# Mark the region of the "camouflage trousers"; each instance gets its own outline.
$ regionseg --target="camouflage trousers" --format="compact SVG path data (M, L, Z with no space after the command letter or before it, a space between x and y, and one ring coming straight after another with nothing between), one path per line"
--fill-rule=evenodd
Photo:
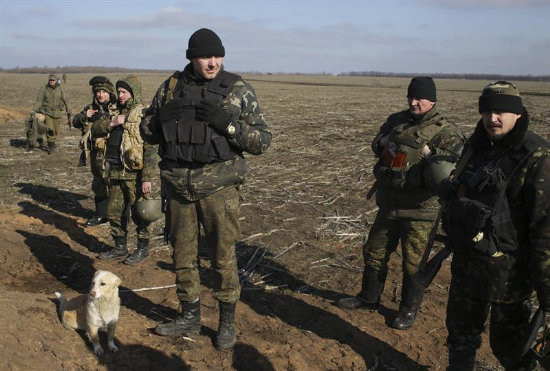
M528 301L509 303L494 303L482 300L477 300L471 297L452 281L448 298L446 323L448 331L447 345L450 359L449 370L462 370L471 369L471 367L466 368L462 365L467 357L475 357L476 350L481 346L481 334L484 330L487 319L490 313L490 344L494 354L501 364L507 369L518 369L530 370L536 367L536 361L530 356L520 359L520 354L528 327L531 313L531 306Z
M139 191L137 187L140 182L135 179L110 179L108 187L107 217L111 226L111 233L113 237L127 236L127 222L125 214L126 207L131 207L135 202ZM132 214L132 219L137 226L136 230L138 239L149 239L151 235L149 223L145 224L135 219Z
M92 184L91 188L96 200L106 199L108 196L108 188L107 181L103 178L102 174L102 170L98 168L98 165L96 161L97 153L98 151L94 149L91 149L89 158L90 162L90 170L93 176L92 180Z
M434 223L433 221L417 220L405 218L398 218L392 215L390 211L380 209L371 228L367 239L363 247L363 256L366 270L377 272L383 277L387 275L388 263L390 256L396 249L400 241L403 260L402 262L404 274L410 276L417 272L427 245L428 238Z
M48 143L55 143L58 135L61 121L61 118L53 118L47 115L46 114L45 123L48 129L46 132L46 138Z
M198 251L199 223L204 229L206 243L209 249L212 266L216 274L216 278L213 289L213 296L216 300L228 303L236 303L240 296L240 287L235 250L235 242L240 235L239 216L240 207L237 188L233 187L224 188L207 197L194 201L188 201L179 194L169 182L165 182L165 189L167 201L167 209L166 216L169 229L169 239L173 249L173 259L176 276L177 297L181 301L192 302L199 298L200 288L200 279L198 267Z

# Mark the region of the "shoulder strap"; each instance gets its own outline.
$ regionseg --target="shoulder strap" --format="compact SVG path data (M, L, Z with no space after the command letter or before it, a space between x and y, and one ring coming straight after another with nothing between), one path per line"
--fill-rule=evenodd
M172 100L173 98L173 92L176 86L179 79L179 75L180 75L179 71L175 71L168 81L167 80L166 93L164 99L163 105Z
M241 76L222 70L214 80L210 83L208 87L208 91L224 96L224 97L228 95L234 83L242 79Z

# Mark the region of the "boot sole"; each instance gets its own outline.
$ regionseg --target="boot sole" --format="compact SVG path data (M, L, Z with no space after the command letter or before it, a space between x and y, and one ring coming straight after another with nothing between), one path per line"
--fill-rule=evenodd
M200 332L200 328L197 330L186 331L175 333L162 333L155 328L155 333L160 336L166 336L173 337L178 336L193 337L198 336Z
M221 351L229 351L233 349L236 343L236 339L230 346L221 346L220 344L216 343L215 344L216 349L220 350Z
M103 257L99 256L97 257L101 260L113 260L126 258L129 255L124 255L124 256L108 257Z
M126 259L123 262L124 264L129 265L134 265L139 263L149 258L149 256L145 257L137 261L130 261Z

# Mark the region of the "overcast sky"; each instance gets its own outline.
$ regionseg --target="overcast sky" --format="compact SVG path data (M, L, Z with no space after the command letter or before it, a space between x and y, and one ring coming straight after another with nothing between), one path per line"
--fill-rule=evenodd
M0 0L0 68L43 66L114 66L134 68L182 69L187 62L185 54L189 37L197 28L210 28L220 35L226 49L225 67L234 71L333 73L364 71L423 73L453 73L550 74L550 0L274 0L270 1L234 0L168 0L164 1L124 0L56 0Z

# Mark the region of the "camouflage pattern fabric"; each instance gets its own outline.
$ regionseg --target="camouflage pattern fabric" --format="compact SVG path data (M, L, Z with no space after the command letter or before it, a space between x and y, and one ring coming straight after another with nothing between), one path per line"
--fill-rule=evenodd
M40 88L34 107L34 111L42 113L51 118L57 119L61 118L61 112L66 111L64 112L70 113L71 111L63 89L58 83L53 88L48 84Z
M453 246L454 254L451 268L452 276L447 317L447 325L449 332L448 344L450 351L457 348L478 349L480 342L480 335L491 307L491 345L499 361L506 367L516 368L513 357L518 355L511 350L518 347L518 336L528 323L529 315L524 312L523 303L531 297L535 288L541 306L546 312L550 309L550 145L545 140L528 131L528 116L525 110L523 115L516 123L511 132L497 142L491 142L480 119L474 132L467 144L475 151L462 174L467 173L470 166L476 168L480 165L479 161L490 161L504 153L510 153L521 150L523 141L536 139L539 147L509 179L506 192L512 220L517 233L517 246L516 250L491 256L471 248ZM466 187L466 196L470 195Z
M214 288L214 297L221 302L236 303L240 296L240 290L235 253L235 241L240 236L238 186L243 183L246 170L246 162L242 155L230 160L211 164L185 163L176 163L163 160L160 164L162 181L165 189L168 208L166 217L169 230L169 240L174 250L173 259L176 272L177 297L183 302L191 302L199 297L200 280L197 267L199 223L204 227L207 243L211 253L213 267L219 276ZM237 133L228 136L228 142L239 152L246 152L257 155L266 151L271 142L271 135L253 89L245 80L238 80L233 84L229 93L220 103L221 108L230 112ZM158 118L159 111L169 97L173 97L175 93L171 84L174 80L170 77L158 89L141 123L141 133L146 143L153 145L158 144L164 139ZM183 87L187 84L196 85L204 85L209 82L195 77L190 63L184 71L175 73L182 82Z
M85 106L81 112L74 116L73 121L73 126L81 130L83 137L86 137L87 144L83 149L84 151L89 150L89 155L87 157L90 162L90 170L93 176L91 188L96 200L106 199L108 196L108 190L106 181L103 177L102 169L98 168L97 157L99 151L95 146L95 139L91 134L91 127L93 122L101 121L109 122L114 115L118 112L114 101L114 95L113 95L110 102L103 104L100 103L94 95L92 104ZM91 118L87 117L86 113L88 109L98 110Z
M485 329L485 324L490 313L490 343L492 351L501 364L507 369L533 370L536 366L536 362L529 354L523 358L519 357L528 328L531 311L531 306L528 301L523 301L511 303L491 303L487 300L477 300L472 298L466 293L461 291L457 284L453 282L450 289L446 322L448 333L447 344L452 360L449 366L449 370L462 370L461 365L462 360L458 357L452 357L452 354L474 354L481 344L481 334Z
M390 115L385 123L381 126L379 134L373 140L372 147L375 154L379 159L374 168L375 175L380 179L377 183L376 202L380 209L396 210L400 217L424 220L435 220L439 206L435 192L429 189L423 182L422 177L425 160L420 158L419 154L408 154L406 160L412 164L405 177L405 182L402 189L396 189L383 180L383 176L378 173L378 169L384 166L384 158L382 148L378 147L378 142L382 136L389 135L391 139L406 131L411 137L398 137L404 142L427 144L433 155L449 156L449 162L456 162L462 150L464 143L464 136L456 125L448 122L434 107L420 119L415 119L408 109ZM418 126L418 133L414 132ZM399 143L393 145L398 147Z
M242 183L246 172L246 165L244 159L238 157L233 160L201 166L197 166L189 164L170 164L165 161L161 162L162 178L183 192L182 195L190 201L195 201L212 194L224 187ZM235 149L256 155L265 152L271 143L271 134L266 124L264 116L257 100L255 90L243 80L238 80L233 86L229 94L220 104L221 108L230 112L233 119L233 123L237 129L235 135L228 137L228 141ZM141 134L145 141L151 144L158 144L163 139L162 130L158 124L157 115L161 107L165 104L168 93L169 78L158 89L141 123ZM179 73L185 84L199 85L207 83L197 78L189 71L189 65L184 72ZM178 182L175 178L181 178ZM173 170L177 168L181 170Z
M142 182L148 181L152 183L152 196L160 198L160 180L158 166L158 157L155 146L149 145L143 145L143 170L132 170L122 167L112 167L107 164L106 180L108 185L108 194L107 217L111 224L111 230L113 237L126 235L127 231L125 227L124 212L128 206L132 206L140 195ZM122 78L132 89L133 97L129 99L124 106L117 104L118 110L109 110L110 118L105 116L92 123L91 130L93 138L107 138L110 131L109 122L120 113L125 115L127 119L140 117L144 107L141 104L141 84L138 78L132 74ZM137 226L138 238L148 239L150 235L149 225L142 225L141 221L134 220ZM99 158L103 158L103 152L98 152ZM98 168L99 172L104 173L103 169Z
M121 176L122 170L111 170L113 178L109 180L108 192L109 194L107 206L107 217L111 226L111 232L113 237L127 236L127 228L124 213L127 207L134 204L140 192L141 183L136 180L138 178L130 179L127 175ZM148 239L151 237L150 224L145 224L140 221L135 219L132 214L132 219L137 226L136 230L138 239Z
M228 303L236 303L240 296L240 286L237 270L237 262L235 252L235 242L240 235L239 218L239 203L238 192L235 187L229 187L219 191L210 196L194 202L190 202L180 195L171 185L166 185L166 193L168 201L167 210L170 243L174 246L173 258L176 277L177 295L180 301L192 302L199 298L200 286L200 279L197 265L199 222L204 228L211 258L211 263L216 275L216 279L213 289L213 295L216 300Z
M365 265L365 270L379 272L384 278L387 273L387 266L390 256L396 249L399 242L401 242L403 271L405 275L411 276L417 272L425 250L427 245L429 235L434 223L431 221L416 220L396 217L395 212L380 210L369 232L368 238L363 247L363 254Z

